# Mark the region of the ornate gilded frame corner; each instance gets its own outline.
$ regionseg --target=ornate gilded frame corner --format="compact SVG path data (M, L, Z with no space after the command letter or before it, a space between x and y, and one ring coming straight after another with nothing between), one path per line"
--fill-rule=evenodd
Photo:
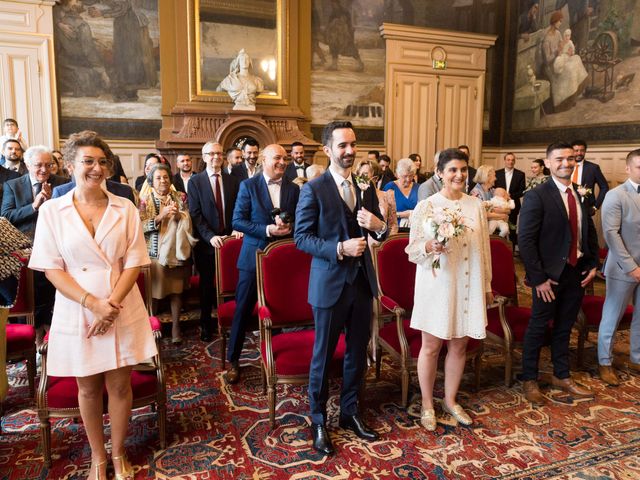
M188 26L187 31L189 56L189 97L191 102L211 102L233 104L227 92L218 92L214 90L207 90L202 88L202 81L200 41L200 0L188 1ZM257 98L257 103L265 105L289 105L289 93L288 74L290 70L290 0L277 0L277 48L278 52L277 81L277 94L260 94Z

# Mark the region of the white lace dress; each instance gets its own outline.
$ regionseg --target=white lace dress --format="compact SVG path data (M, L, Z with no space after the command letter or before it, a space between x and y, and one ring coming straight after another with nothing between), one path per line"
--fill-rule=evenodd
M416 272L414 306L411 319L411 327L431 334L442 339L461 338L466 336L477 339L486 338L486 292L491 292L491 264L488 227L485 211L479 199L466 195L456 202L445 198L440 192L418 203L411 217L410 241L406 249L410 261L417 264ZM461 208L470 228L464 234L449 241L448 252L440 257L441 268L432 271L433 255L425 253L426 242L434 238L432 234L425 229L429 204L435 207Z

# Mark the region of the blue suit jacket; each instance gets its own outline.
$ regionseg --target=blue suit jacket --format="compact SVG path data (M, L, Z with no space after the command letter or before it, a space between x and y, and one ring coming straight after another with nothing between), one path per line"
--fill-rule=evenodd
M283 237L267 237L266 230L268 225L275 223L271 215L273 207L265 179L262 173L241 182L237 200L233 214L233 228L245 234L237 264L238 269L250 271L256 271L256 251L263 248L272 240L276 240ZM300 188L283 177L280 194L280 210L289 212L294 217L300 192Z
M313 256L309 285L308 301L313 307L328 308L334 306L343 290L350 268L358 268L348 259L339 261L337 257L337 244L349 239L347 220L343 201L331 173L328 171L319 177L305 184L302 189L296 215L295 239L297 247ZM382 216L379 209L377 194L373 185L363 192L358 188L356 181L352 180L356 190L357 208L364 207L382 220ZM370 250L366 247L362 257L372 296L377 296L377 283L372 261ZM375 240L382 240L374 233L363 229L362 236L372 235Z
M34 198L30 176L27 174L9 181L5 183L3 191L2 206L0 215L7 218L16 228L33 238L34 233L38 216L38 212L33 209L32 205ZM64 184L68 180L63 177L54 175L50 175L48 182L55 190L56 186Z
M197 244L198 248L203 248L213 255L214 249L210 243L212 236L219 235L218 231L220 223L213 193L207 171L206 170L191 177L189 181L188 198L189 210L195 235L202 241ZM232 233L232 216L238 193L239 181L223 171L222 178L224 205L224 222L225 226L224 235Z
M106 180L106 185L107 191L117 196L128 199L135 205L136 204L134 194L132 189L130 186L109 180ZM65 184L55 187L52 192L52 198L56 198L64 195L73 189L76 185L73 177L72 180Z
M560 191L553 180L549 180L526 193L519 219L518 241L521 257L525 267L527 279L532 286L540 285L548 279L558 281L567 262L571 241L571 231L567 212ZM598 242L595 227L587 203L577 194L577 203L582 212L581 231L581 249L584 255L579 259L578 266L584 271L597 266L598 250ZM574 183L574 190L578 188Z

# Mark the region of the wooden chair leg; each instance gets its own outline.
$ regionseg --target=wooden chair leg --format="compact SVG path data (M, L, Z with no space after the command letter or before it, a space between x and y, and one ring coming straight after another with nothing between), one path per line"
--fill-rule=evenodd
M31 398L35 398L35 388L36 366L36 352L35 348L29 355L27 359L27 370L29 389L30 394Z
M272 430L275 428L275 413L276 391L276 386L269 382L269 384L267 387L267 392L268 402L269 414L270 426Z
M583 366L584 356L584 346L586 341L588 337L588 332L586 328L580 327L579 329L577 345L577 365L579 368Z
M475 355L473 363L474 365L474 387L475 391L479 391L480 382L480 378L482 358L482 350L477 354Z
M513 362L512 351L505 346L505 356L504 354L505 362L505 387L511 387L512 383L512 376Z
M381 363L382 349L378 348L377 349L375 361L375 369L376 369L375 373L376 379L380 379L381 367Z
M402 368L401 377L402 404L404 408L408 407L409 394L409 390L410 376L409 370L406 366Z
M159 434L160 446L162 450L166 449L166 403L163 402L158 404L158 422Z
M226 370L226 331L221 328L220 327L219 331L221 339L221 352L222 370Z
M51 429L50 422L48 417L40 417L40 427L42 446L43 453L45 465L49 468L51 467Z

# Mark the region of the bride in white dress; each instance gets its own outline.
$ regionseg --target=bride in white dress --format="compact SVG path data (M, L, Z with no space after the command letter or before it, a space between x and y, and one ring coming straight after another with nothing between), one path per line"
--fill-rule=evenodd
M473 421L455 401L466 361L466 346L469 338L482 339L486 336L486 302L492 302L491 287L491 265L488 226L485 210L480 200L465 193L468 164L468 156L457 149L448 149L441 152L437 167L438 174L443 181L443 187L440 192L420 202L413 212L411 219L410 241L406 249L410 261L417 263L414 304L410 327L422 331L422 344L418 359L418 374L422 397L421 423L428 431L436 430L436 420L433 404L433 392L439 353L444 340L448 340L445 364L445 392L443 406L459 423L470 425ZM425 228L430 210L437 207L460 208L469 228L461 235L450 240L445 247ZM440 254L440 268L433 269L434 254Z

